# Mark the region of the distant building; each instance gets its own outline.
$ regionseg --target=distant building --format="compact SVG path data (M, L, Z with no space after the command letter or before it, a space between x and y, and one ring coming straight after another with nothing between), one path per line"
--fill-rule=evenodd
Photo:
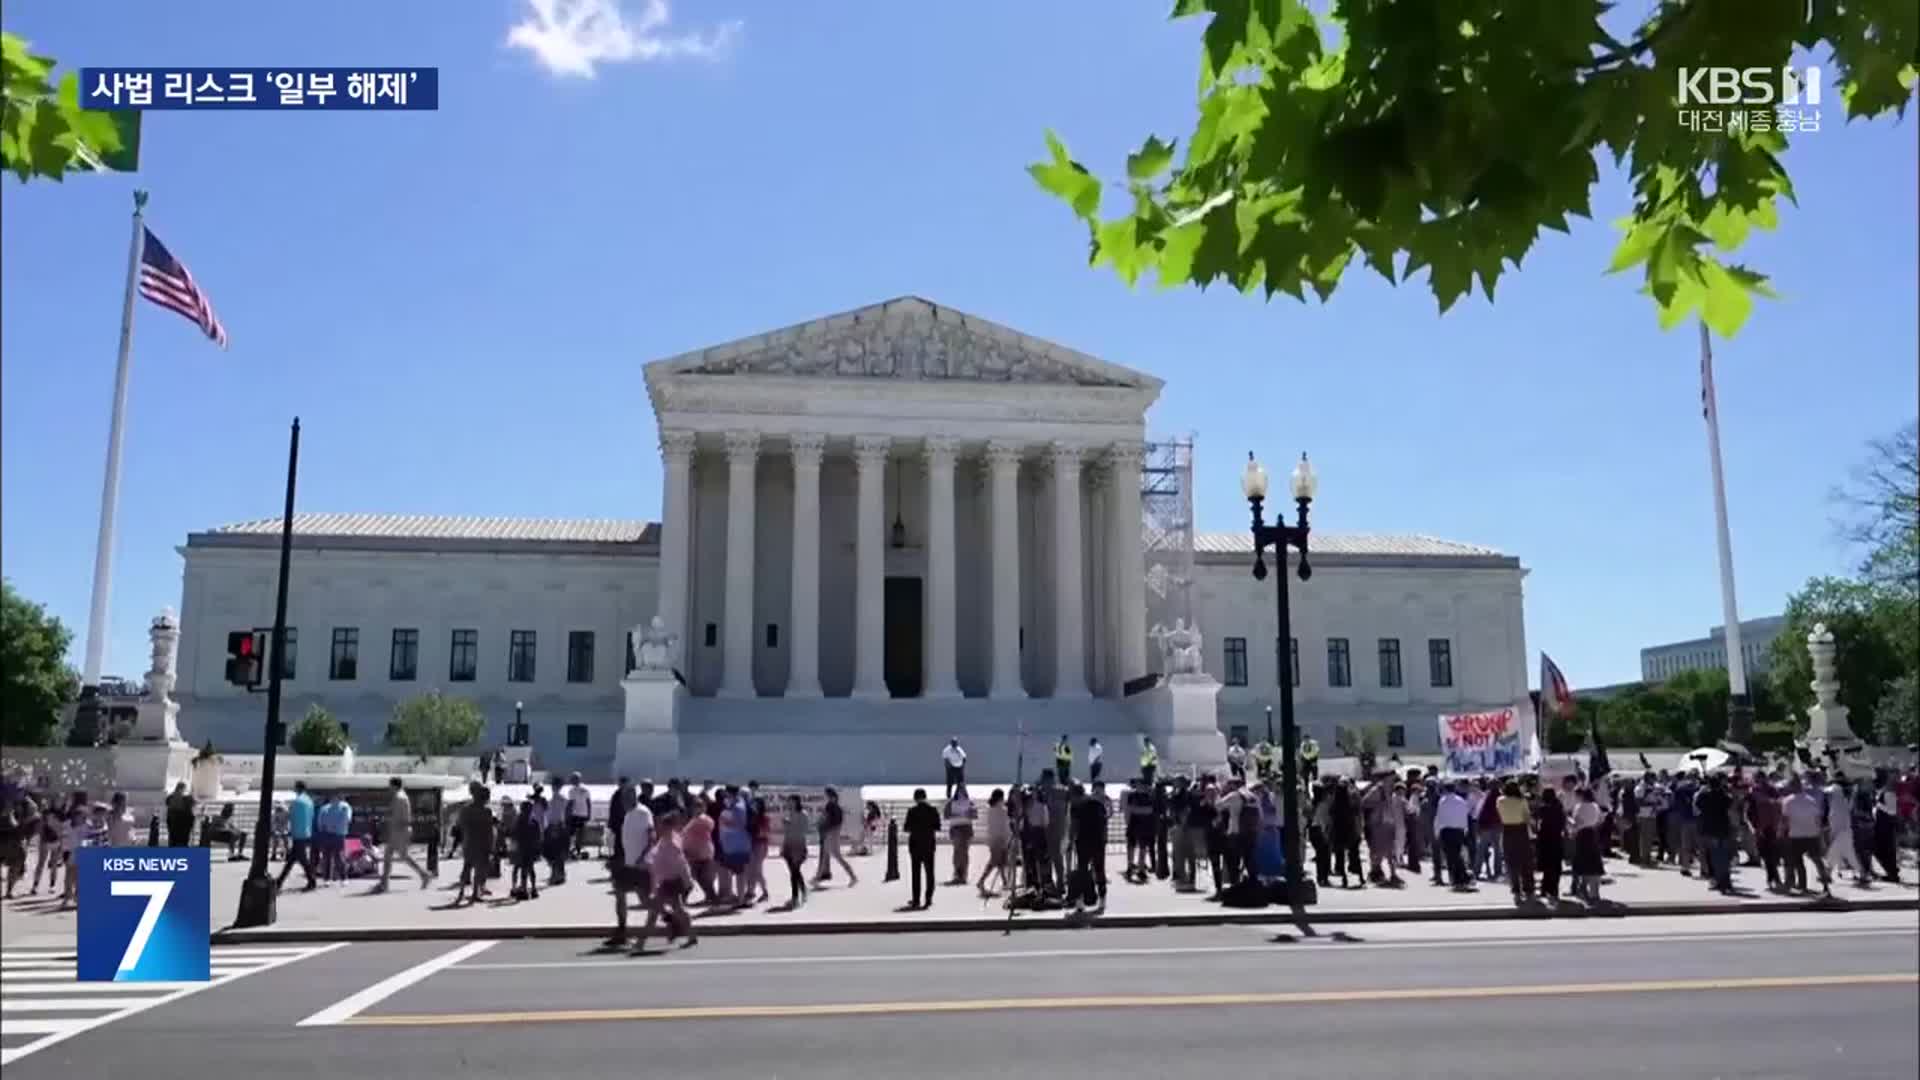
M1644 688L1646 683L1642 681L1631 681L1584 688L1573 689L1572 694L1575 699L1586 698L1598 701L1616 697L1628 692Z
M1642 681L1651 683L1665 680L1686 671L1705 670L1724 670L1727 665L1725 629L1724 625L1712 627L1707 637L1647 647L1641 650ZM1786 624L1785 616L1771 616L1741 621L1741 647L1745 670L1750 679L1764 675L1767 668L1767 656L1773 639L1781 633Z

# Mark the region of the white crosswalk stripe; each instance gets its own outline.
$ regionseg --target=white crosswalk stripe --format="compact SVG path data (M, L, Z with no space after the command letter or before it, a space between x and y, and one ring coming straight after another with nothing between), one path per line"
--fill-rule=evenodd
M342 946L336 945L217 948L212 951L211 978L208 982L78 982L75 977L76 954L70 949L0 949L0 1067L83 1032L254 973L289 964Z

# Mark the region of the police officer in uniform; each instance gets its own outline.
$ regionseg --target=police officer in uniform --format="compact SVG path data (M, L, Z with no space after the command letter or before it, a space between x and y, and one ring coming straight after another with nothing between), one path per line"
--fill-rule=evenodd
M1055 770L1056 780L1063 785L1071 784L1071 772L1073 757L1073 752L1067 736L1062 734L1054 749Z
M1317 779L1320 751L1317 743L1310 735L1303 733L1298 746L1298 755L1302 772L1307 781L1311 782Z
M1157 749L1150 738L1143 736L1139 759L1140 767L1140 775L1150 789L1153 784L1157 771L1159 760Z
M1273 778L1275 766L1275 749L1270 741L1263 739L1255 747L1252 755L1257 779L1262 783L1269 783Z

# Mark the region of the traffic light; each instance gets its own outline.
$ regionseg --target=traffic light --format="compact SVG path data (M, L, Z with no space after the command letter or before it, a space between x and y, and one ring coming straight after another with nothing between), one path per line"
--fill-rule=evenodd
M261 668L261 661L256 648L256 637L252 631L236 631L229 634L227 646L226 678L230 684L248 687L257 685Z

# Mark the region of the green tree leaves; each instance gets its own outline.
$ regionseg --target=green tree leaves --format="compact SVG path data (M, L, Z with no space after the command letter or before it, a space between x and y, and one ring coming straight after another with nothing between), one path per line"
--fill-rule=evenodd
M484 729L484 716L471 700L444 697L436 691L399 703L394 709L390 741L422 759L444 755L455 749L467 746L477 740Z
M348 745L347 735L337 719L324 707L316 703L309 706L305 714L289 735L289 745L297 754L330 756L344 753Z
M140 113L94 111L81 107L77 73L69 72L51 82L55 59L31 54L28 43L14 34L0 34L0 141L0 164L24 182L35 176L59 181L68 171L101 169L132 170L137 153Z
M1150 272L1162 287L1227 283L1243 291L1329 298L1355 256L1392 283L1422 274L1443 313L1476 288L1491 301L1501 276L1519 266L1543 230L1567 231L1570 218L1587 216L1603 150L1632 180L1634 205L1608 271L1639 270L1663 327L1697 315L1722 336L1734 334L1769 290L1764 274L1725 260L1757 229L1771 229L1793 188L1780 160L1788 137L1777 130L1698 131L1683 125L1677 94L1682 66L1784 67L1819 46L1829 50L1849 119L1904 112L1913 94L1920 19L1912 0L1818 0L1810 5L1664 0L1627 43L1616 40L1600 22L1611 5L1597 0L1520 4L1505 0L1455 0L1442 6L1343 0L1320 18L1301 0L1176 0L1172 18L1204 18L1196 121L1181 158L1174 141L1151 135L1127 159L1123 212L1103 218L1102 183L1049 132L1048 158L1028 171L1088 225L1093 266L1109 266L1131 285Z
M61 721L61 711L78 693L78 676L64 659L73 634L57 618L48 614L42 605L28 601L7 581L0 581L0 744L11 746L45 746L53 743Z

